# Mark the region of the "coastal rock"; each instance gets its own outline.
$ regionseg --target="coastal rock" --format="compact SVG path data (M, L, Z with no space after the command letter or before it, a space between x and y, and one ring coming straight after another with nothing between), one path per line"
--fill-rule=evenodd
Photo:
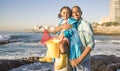
M99 27L94 28L96 27L93 28L95 36L96 35L120 35L120 29L119 31L120 27L120 26L97 26Z
M33 63L38 61L40 57L28 57L30 58L25 58L13 60L1 59L0 62L0 71L7 71L11 69L16 68L23 65Z
M96 56L92 56L91 61L91 71L117 71L117 69L120 69L120 57L117 57L113 55L94 55Z
M8 41L2 41L1 40L0 45L4 44L8 44L10 42Z
M0 35L0 44L8 44L9 43L9 39L12 37L8 35Z
M91 59L91 71L117 71L117 69L120 69L120 57L116 57L115 55L94 55L96 56L92 56ZM33 62L38 62L38 61L40 57L31 57L27 58L24 58L16 60L0 60L0 71L7 71L11 69L16 68L19 66L21 66L26 64L35 63Z
M15 68L22 65L33 63L34 62L23 60L0 60L0 71L7 71L13 68Z

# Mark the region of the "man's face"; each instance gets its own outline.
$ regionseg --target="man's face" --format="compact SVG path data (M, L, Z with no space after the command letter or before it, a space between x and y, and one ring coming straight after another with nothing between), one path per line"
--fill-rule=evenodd
M72 10L72 17L77 20L79 20L80 19L82 14L81 15L81 11L77 8L75 6Z

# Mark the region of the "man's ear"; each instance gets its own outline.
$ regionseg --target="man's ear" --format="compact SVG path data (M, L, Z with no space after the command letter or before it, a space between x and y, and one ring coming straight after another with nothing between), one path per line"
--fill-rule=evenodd
M82 11L80 11L80 12L82 16Z

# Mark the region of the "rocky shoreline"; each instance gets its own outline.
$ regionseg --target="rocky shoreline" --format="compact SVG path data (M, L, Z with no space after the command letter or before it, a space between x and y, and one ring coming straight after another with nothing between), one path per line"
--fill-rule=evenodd
M117 71L117 69L120 69L120 57L116 57L115 55L94 55L96 56L92 56L91 59L91 71ZM24 58L16 60L10 60L4 59L6 60L0 60L0 71L9 71L11 69L16 68L23 65L32 63L39 62L39 60L38 62L39 57L30 57L28 58Z
M120 35L120 29L119 31L120 27L119 25L117 26L93 26L92 24L93 30L95 35ZM34 32L43 32L45 27L47 29L50 31L48 32L52 32L49 30L54 30L55 26L43 26L35 25L34 28Z
M120 33L120 26L106 26L108 27L104 26L98 26L100 27L95 27L93 28L95 36L96 35L113 35L117 36L118 35L119 37Z
M4 59L6 60L0 60L0 71L9 71L11 69L16 68L23 65L33 63L28 61L22 60L10 60Z
M9 71L11 69L16 68L23 65L33 63L38 62L38 59L41 57L28 57L30 58L26 58L16 59L11 60L5 59L0 59L0 71Z
M117 71L117 69L120 69L120 57L116 57L115 55L96 55L92 57L91 60L91 71Z

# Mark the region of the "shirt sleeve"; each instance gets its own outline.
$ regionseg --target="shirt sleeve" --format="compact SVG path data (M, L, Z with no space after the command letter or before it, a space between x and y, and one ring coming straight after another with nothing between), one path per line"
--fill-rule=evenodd
M94 43L95 45L93 35L90 34L85 32L84 34L85 36L84 37L86 42L86 46L89 46L92 50L94 47Z
M93 30L90 24L86 25L85 28L86 28L84 32L83 31L85 42L86 42L86 46L88 46L92 49L93 49L95 44L94 39Z

